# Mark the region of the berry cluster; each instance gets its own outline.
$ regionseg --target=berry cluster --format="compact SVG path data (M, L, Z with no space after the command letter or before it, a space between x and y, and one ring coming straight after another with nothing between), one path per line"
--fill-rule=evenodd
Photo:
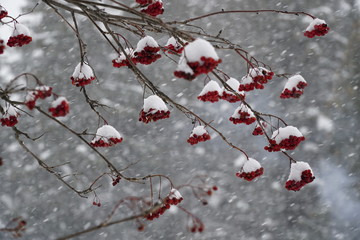
M188 231L192 232L193 233L199 232L199 233L203 232L205 227L203 223L202 223L200 219L196 218L193 218L192 221L192 226L188 226Z
M113 186L115 186L120 182L121 178L122 177L118 176L115 178L111 180L113 180L112 185Z
M152 121L154 122L161 119L166 119L170 117L170 111L158 110L156 111L155 109L151 108L150 108L148 112L146 112L142 109L139 115L139 121L141 121L145 123L148 123Z
M330 29L329 28L325 21L317 18L313 20L307 28L305 32L304 31L304 36L309 37L307 38L312 38L316 36L322 36L328 33Z
M89 84L94 80L96 79L93 71L91 67L85 62L80 62L76 67L71 77L70 78L72 82L72 84L78 87L80 86L84 86Z
M159 53L160 49L159 47L155 47L145 46L142 51L136 52L134 52L134 56L133 61L137 63L148 65L154 62L158 59L161 58L161 55L157 53L158 51Z
M258 161L252 158L249 158L244 164L241 170L242 171L237 172L236 175L237 177L242 178L248 181L252 181L253 179L262 175L264 171L264 169L263 169Z
M16 24L13 32L12 35L8 40L7 45L10 47L21 47L24 45L28 44L32 41L32 37L30 35L28 28L21 24Z
M207 190L206 193L208 196L211 196L213 191L217 191L218 189L218 187L214 185L213 187L212 185L212 188Z
M16 110L12 105L9 105L5 112L0 119L1 123L2 126L6 126L11 127L15 126L18 122L17 118L19 115L19 114Z
M256 118L251 109L249 109L246 105L242 104L235 110L235 111L233 115L228 119L231 121L235 124L244 123L248 125L249 125L256 121Z
M168 52L170 54L181 54L184 48L184 47L179 44L178 45L177 41L175 45L171 44L173 43L168 43L168 44L164 46L164 51Z
M264 84L265 84L270 80L271 80L274 74L273 72L262 67L257 67L259 68L252 68L250 69L248 74L243 77L240 83L238 90L241 91L251 91L255 89L264 89Z
M0 20L7 16L8 14L8 13L5 8L3 8L0 4Z
M101 207L101 203L99 202L93 201L92 205L94 206Z
M152 0L136 0L137 3L141 5L145 5L150 4L154 1Z
M113 67L115 67L119 68L125 66L130 66L129 60L127 59L125 54L124 53L120 53L120 55L117 59L113 59L112 62L113 63ZM133 63L136 64L136 62L134 62L135 59L133 57L133 49L129 48L127 48L126 47L125 52L131 59L133 59Z
M265 146L264 149L270 152L272 152L284 150L293 150L298 146L300 142L305 140L305 137L299 137L291 135L289 137L282 140L278 144L275 140L271 139L269 141L269 146Z
M218 84L218 83L212 80L207 83L197 98L205 102L206 101L215 102L219 101L222 90Z
M220 59L216 60L210 57L201 57L200 60L202 61L191 62L187 62L187 64L191 69L193 72L193 74L189 74L185 72L181 71L176 71L175 70L174 75L180 78L183 78L187 80L192 80L197 76L201 74L206 74L212 71L222 60Z
M176 205L180 203L181 201L182 203L183 198L179 191L176 189L172 188L169 195L164 199L164 203L167 204L172 205Z
M60 97L53 101L51 106L49 109L49 110L52 114L53 117L59 117L66 116L69 112L69 104L66 98L64 97Z
M123 138L122 138L120 133L113 127L109 125L104 125L97 130L96 135L92 141L89 143L94 147L109 147L121 142L122 142Z
M192 145L196 144L200 142L204 142L211 139L211 137L203 126L198 126L193 129L191 134L189 138L188 137L187 142L191 144Z
M156 17L158 15L163 14L164 10L162 1L160 0L156 0L153 2L152 0L151 3L149 5L145 6L141 9L141 13L142 12L151 16ZM147 2L149 2L148 0Z
M0 39L0 54L3 54L4 52L5 47L4 42L4 41Z
M34 91L29 91L26 96L25 99L25 105L31 110L35 107L37 99L44 99L51 96L52 94L52 87L51 87L43 85L41 86L36 87Z
M304 78L300 75L296 75L289 78L280 96L280 98L286 99L284 98L299 98L303 93L304 88L307 86L307 83Z
M264 128L268 127L267 126L266 122L262 121L260 121L260 124L263 126L261 126L257 123L252 133L252 135L256 136L261 135L265 134L264 133L262 129L262 127Z
M222 89L221 99L225 100L231 103L237 102L245 99L245 95L243 91L238 91L240 84L238 80L234 78L229 78L226 82L227 85L240 96L241 97L239 97L232 92L228 90L224 87Z
M289 177L284 187L288 190L298 191L305 185L312 182L315 178L313 175L312 171L308 163L304 162L297 162L291 164L291 169Z

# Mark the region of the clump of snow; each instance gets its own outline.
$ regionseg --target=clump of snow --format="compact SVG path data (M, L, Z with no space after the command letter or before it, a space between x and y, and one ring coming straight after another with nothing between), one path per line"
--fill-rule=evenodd
M208 133L207 132L204 126L198 126L193 129L191 134L190 137L193 137L194 135L201 136L204 134Z
M212 80L208 82L204 87L199 95L200 96L202 96L209 92L218 92L219 95L221 95L222 91L221 87L219 85L216 81Z
M239 114L243 113L247 113L250 114L246 117L248 118L255 118L255 116L251 109L249 109L246 105L245 106L242 102L241 105L237 108L232 116L232 118L239 118L242 116Z
M168 109L166 105L162 99L156 95L152 95L145 99L144 98L144 103L143 108L144 112L149 112L151 108L153 112L160 111L168 111Z
M260 163L256 160L252 158L249 158L244 164L243 168L242 168L244 172L249 173L249 172L253 172L261 168L261 167Z
M94 78L94 73L92 69L88 64L89 63L84 62L80 62L76 67L72 75L73 78L76 79L89 79Z
M126 54L126 55L122 52L121 52L119 56L116 60L118 62L122 62L120 61L126 60L126 56L127 54L131 59L134 55L132 54L134 54L134 50L131 48L125 48L124 50Z
M62 97L59 97L51 103L51 107L55 108L59 106L64 100L68 105L68 102L66 98L61 96Z
M240 85L239 81L237 79L230 77L232 78L229 78L226 82L227 85L236 92L241 95L244 95L244 92L238 90ZM232 92L228 90L223 87L222 89L224 93L225 92L229 94L233 94Z
M219 60L219 58L214 48L208 41L199 38L185 46L183 53L183 54L188 62L202 62L201 57L213 58L215 60Z
M19 116L19 114L15 107L13 107L13 106L9 104L3 115L3 118L7 118L11 116L15 116L15 117Z
M103 140L104 142L108 142L110 138L121 139L122 137L121 135L115 128L110 125L104 125L98 129L96 133L96 137L91 141L93 142L97 142L95 141Z
M306 31L309 31L310 32L314 30L316 25L320 25L325 24L327 23L325 21L321 19L315 18L309 25L306 29Z
M16 25L15 23L15 27L14 30L12 34L12 36L17 36L22 34L26 36L30 36L30 32L28 28L22 24L17 23Z
M300 75L295 75L291 77L290 77L286 83L284 87L284 91L286 89L292 90L294 88L298 90L301 90L297 87L299 83L305 83L305 84L307 83L304 78Z
M137 43L137 47L135 51L133 52L139 52L143 51L145 47L149 47L158 48L159 46L155 39L153 37L149 36L146 36L143 38Z
M292 126L287 126L285 127L280 127L278 130L274 131L271 138L276 141L276 145L277 144L281 143L282 140L289 138L289 136L302 137L304 136L302 134L296 127Z
M310 170L313 176L313 174L312 170L309 164L305 162L301 162L297 161L299 162L293 163L291 165L290 173L288 179L289 180L301 181L302 172L306 170Z

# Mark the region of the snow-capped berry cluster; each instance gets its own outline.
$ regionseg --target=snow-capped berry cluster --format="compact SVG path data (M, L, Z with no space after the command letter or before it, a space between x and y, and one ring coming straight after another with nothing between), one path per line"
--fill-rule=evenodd
M0 39L0 54L3 54L4 52L5 47L4 42L4 41Z
M193 80L197 76L201 74L206 74L212 71L221 61L216 53L214 47L207 41L199 38L185 46L181 56L176 70L173 74L177 77L182 78L189 80Z
M11 105L9 105L5 111L5 112L0 119L1 123L2 126L6 126L11 127L15 126L18 122L17 118L19 115L18 110L17 112L16 108Z
M288 190L298 191L305 185L313 181L315 178L313 174L312 170L309 164L305 162L298 162L294 163L291 163L290 175L289 176L287 181L284 187Z
M289 150L293 150L298 146L300 142L305 140L305 138L297 128L292 126L287 126L283 128L281 127L277 130L273 132L271 139L269 141L269 146L265 146L264 149L270 152Z
M183 198L179 191L177 189L173 188L172 188L168 196L164 199L164 203L166 204L175 205L180 204L178 203L182 202Z
M174 37L170 37L167 42L165 46L164 47L166 52L168 52L170 54L181 54L184 48Z
M303 90L307 85L307 83L304 78L300 75L295 75L291 77L290 77L286 83L282 92L280 96L280 98L298 98L303 94Z
M66 116L69 112L69 104L66 98L64 97L59 97L54 101L53 101L49 110L52 114L53 117L61 117Z
M141 13L142 12L151 16L156 17L158 15L163 14L164 10L162 1L160 0L153 0L149 1L149 0L147 2L148 5L144 5L141 9ZM145 2L145 1L141 1L144 2Z
M0 20L7 16L8 14L7 10L3 7L0 5Z
M242 178L248 181L252 181L253 179L262 175L264 171L264 169L263 169L258 161L252 158L249 158L244 164L241 170L238 172L236 174L237 177Z
M121 52L118 58L112 60L113 66L119 68L125 66L130 66L129 60L127 59L125 54L122 52ZM129 58L133 59L134 57L134 50L131 48L127 48L126 47L125 52L129 57ZM133 61L135 65L136 62Z
M190 137L186 141L192 145L197 144L197 143L206 141L211 139L211 138L209 134L205 128L204 126L196 126L192 131Z
M94 79L95 81L95 76L93 70L89 65L88 63L84 62L80 62L76 67L71 77L70 78L72 82L72 84L78 87L80 86L84 86L90 84Z
M245 93L242 91L237 90L239 89L240 84L238 80L234 78L229 78L226 82L227 85L238 94L241 96L239 97L232 92L224 88L223 86L222 90L221 99L225 100L231 103L233 103L239 101L243 99L244 101L245 97Z
M249 125L256 121L256 118L254 114L251 109L248 108L245 104L241 103L241 104L235 111L233 115L228 119L231 121L235 124L244 123L248 125Z
M109 147L121 142L122 142L123 139L120 133L113 127L109 125L104 125L97 130L96 135L90 143L93 147Z
M137 3L141 5L145 5L150 4L154 1L152 0L136 0Z
M41 85L42 86L38 86L32 91L28 91L26 96L25 99L25 105L31 110L35 107L37 99L44 99L51 96L52 94L52 87Z
M152 95L145 99L144 98L144 103L143 108L140 113L139 116L139 121L141 121L145 123L150 123L148 122L154 121L154 122L161 119L165 119L170 117L170 112L162 99L156 95Z
M28 28L21 24L16 24L13 32L12 35L8 40L7 45L10 47L21 47L24 45L28 44L32 41L32 37L30 35Z
M261 124L257 123L252 133L252 135L256 136L258 135L262 135L264 134L263 129L264 127L264 130L267 126L267 123L261 120L260 119L260 123Z
M211 80L206 84L197 98L205 102L206 101L215 102L219 101L222 91L222 90L217 82L213 80Z
M243 77L240 82L239 89L239 91L250 91L256 89L264 89L264 84L265 84L270 80L271 80L274 74L273 72L263 67L260 67L256 68L252 68L250 69L248 74Z
M312 38L316 36L322 36L328 33L330 29L329 28L325 21L317 18L315 18L309 25L306 29L303 35L309 38Z
M134 52L134 56L133 61L137 63L148 65L154 62L162 56L156 52L160 52L160 48L158 44L155 40L155 39L150 36L147 36L143 38L138 42L136 50Z

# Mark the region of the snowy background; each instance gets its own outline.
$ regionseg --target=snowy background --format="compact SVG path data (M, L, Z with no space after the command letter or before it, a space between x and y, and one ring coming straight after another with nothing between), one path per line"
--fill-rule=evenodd
M239 152L232 149L210 130L213 140L190 147L186 141L193 127L190 120L173 108L170 119L148 124L137 121L143 102L142 89L128 68L114 69L110 61L117 56L86 19L79 18L80 32L88 45L88 58L99 80L87 88L89 95L112 107L102 112L110 124L121 132L125 140L114 148L100 150L120 168L139 161L125 172L128 176L141 176L151 173L167 174L178 186L197 174L207 174L220 189L210 198L209 205L204 206L185 189L181 192L185 200L180 204L202 219L205 225L205 232L193 234L186 230L187 216L175 207L156 220L146 223L144 232L138 232L136 222L129 222L113 226L82 236L77 239L258 239L266 240L277 239L357 239L360 234L360 192L359 131L360 33L360 2L352 0L312 0L296 1L232 0L216 1L164 0L165 11L161 18L168 20L180 20L223 9L273 9L308 12L327 21L331 31L325 36L311 39L302 36L311 18L300 16L272 14L238 14L215 16L194 22L210 33L215 34L222 30L222 34L270 66L277 73L300 73L309 84L300 100L285 100L278 98L287 79L274 78L265 88L247 96L247 100L257 111L270 113L280 116L290 124L299 128L307 139L294 151L293 158L311 164L316 180L298 192L287 191L284 187L289 171L289 162L282 154L264 152L265 138L251 136L253 126L233 125L228 119L238 105L224 102L204 103L196 99L204 84L202 76L192 82L174 78L172 73L177 66L164 57L149 66L139 66L161 90L210 121L232 141L261 163L266 172L258 179L250 183L235 177L241 157ZM100 208L92 206L92 196L87 199L81 198L66 188L54 177L38 166L37 162L17 144L10 129L2 127L0 131L0 155L5 163L0 168L0 228L14 217L21 216L29 223L23 239L52 239L85 229L103 221L117 201L129 195L141 196L147 193L147 187L138 184L121 182L114 188L109 178L101 180L102 188L97 191L102 203ZM69 29L51 9L41 3L34 12L19 19L31 29L33 43L20 49L7 48L0 58L0 85L4 86L13 77L23 72L31 72L70 101L71 114L61 120L80 133L85 129L95 133L98 125L97 117L86 104L83 95L71 83L70 77L80 60L77 40ZM106 169L102 161L75 137L35 112L33 117L23 115L20 119L19 128L36 136L47 133L36 142L26 141L28 146L51 165L71 161L71 165L61 168L64 173L78 173L72 183L79 186L87 185ZM228 51L216 51L223 62L219 67L239 80L246 72L246 64ZM24 13L32 9L34 2L17 1L0 1L13 17L20 13L8 3L17 2ZM5 39L12 33L9 26L0 26L0 38ZM162 46L170 36L150 34ZM139 39L128 33L123 33L134 46ZM11 235L0 232L0 239L9 239ZM118 217L126 216L126 209L120 211Z

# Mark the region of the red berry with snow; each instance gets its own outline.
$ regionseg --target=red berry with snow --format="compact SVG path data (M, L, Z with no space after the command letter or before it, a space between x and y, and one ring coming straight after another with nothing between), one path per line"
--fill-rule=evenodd
M303 35L309 38L312 38L316 36L322 36L328 33L330 29L329 28L325 21L317 18L315 18L309 25Z
M148 65L154 62L158 59L161 58L161 55L157 53L161 50L157 42L151 36L147 36L143 38L138 42L136 50L134 52L134 56L133 61L137 63Z
M228 119L231 121L235 124L244 123L248 125L249 125L256 121L256 118L254 114L251 109L250 109L245 105L242 103L235 111L233 115Z
M113 127L109 125L104 125L97 130L95 138L89 143L94 147L109 147L121 142L122 142L123 139L120 133Z
M154 1L152 0L136 0L137 3L141 5L145 5L150 4Z
M267 123L263 121L260 121L261 125L260 127L259 123L257 123L252 133L252 135L256 136L258 135L262 135L264 134L263 129L264 127L264 130L267 126Z
M188 137L187 142L191 144L192 145L197 144L197 143L206 141L211 139L211 138L204 126L198 126L193 129L191 134L189 138Z
M307 83L304 78L300 75L295 75L291 77L290 77L286 83L280 97L281 98L285 99L286 98L298 98L303 94L303 90L307 85Z
M267 69L262 67L257 67L259 68L252 68L248 71L250 72L242 78L238 89L240 91L251 91L255 89L264 89L264 85L269 81L267 80L271 80L274 74L273 72Z
M170 117L170 112L167 107L163 100L159 97L155 95L152 95L145 99L144 98L144 103L143 108L140 113L139 116L139 121L141 121L145 123L150 123L148 122L154 121L154 122L161 119L165 119Z
M263 169L258 161L252 158L249 158L244 164L241 170L238 172L236 174L237 177L242 178L248 181L252 181L253 179L262 175L264 171L264 169Z
M269 146L265 146L264 149L270 152L281 151L289 150L293 150L298 146L301 141L305 140L305 138L297 128L292 126L287 126L283 128L281 127L277 130L273 132L271 139L269 141Z
M172 38L169 38L165 46L163 47L165 48L164 51L169 53L170 54L181 54L184 48L174 37L170 37Z
M21 24L16 24L13 32L12 35L8 40L7 45L10 47L21 47L24 45L28 44L32 41L32 37L30 35L28 28Z
M95 76L92 68L85 62L80 62L76 67L71 77L69 78L72 80L72 84L78 87L80 86L84 86L90 84L94 79L95 81Z
M49 110L52 114L53 117L61 117L66 116L69 112L69 104L66 98L64 97L59 97L54 101L53 101Z
M6 126L11 127L15 126L18 122L17 118L20 114L17 112L16 108L11 105L9 105L5 111L5 112L1 117L0 119L1 123L2 126Z
M233 92L232 92L228 90L224 87L222 89L221 99L225 100L231 103L237 102L245 99L245 94L243 91L239 91L240 82L237 79L233 78L229 78L226 82L227 85L235 92L240 96L235 95Z
M39 86L38 85L35 89L35 95L37 98L44 99L51 96L52 94L52 87L47 86L43 85Z
M3 7L0 5L0 20L7 16L8 14L7 10Z
M297 162L295 163L291 163L290 175L285 185L285 188L289 190L298 191L305 185L312 182L315 178L311 169L308 163L304 162Z
M154 17L158 15L163 14L164 11L163 4L161 0L153 0L155 1L146 6L141 9L141 13L142 12Z
M126 56L122 51L120 54L118 58L112 60L113 66L119 68L125 66L130 66L129 60L126 57L127 54L129 58L132 59L134 58L134 53L133 49L129 48L126 48L125 50ZM136 61L133 61L134 64L136 64Z
M0 40L0 54L3 54L4 52L5 47L4 42L3 40Z
M220 98L220 96L222 92L222 90L216 81L212 80L205 85L205 86L197 98L200 100L204 101L217 102Z
M35 91L31 91L27 92L27 94L25 98L25 105L31 110L35 107L37 98L36 93Z
M176 189L172 188L168 196L165 198L164 203L170 205L176 205L182 202L183 198L179 191Z
M216 53L214 48L208 41L201 39L196 39L196 40L186 45L182 54L179 61L178 66L174 74L176 77L183 78L187 80L193 80L197 76L201 74L206 74L212 71L221 61Z

